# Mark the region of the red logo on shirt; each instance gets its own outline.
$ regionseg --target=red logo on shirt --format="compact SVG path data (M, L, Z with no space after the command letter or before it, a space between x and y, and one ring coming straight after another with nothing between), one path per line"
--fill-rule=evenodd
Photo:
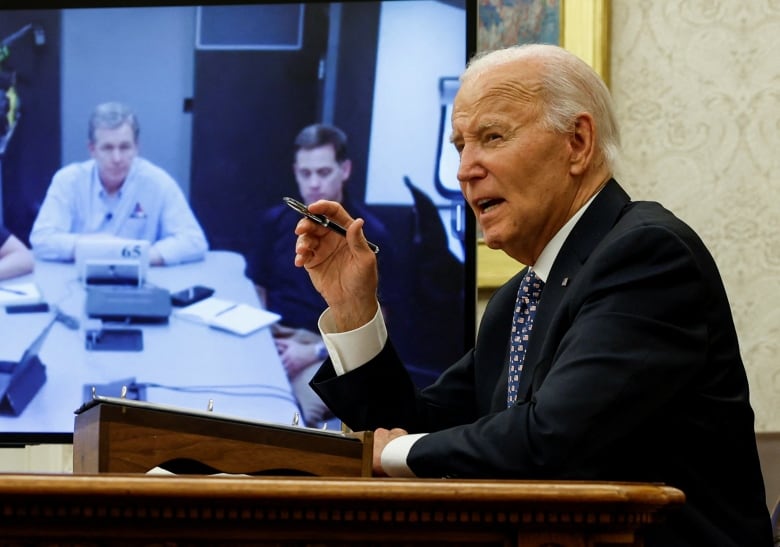
M141 205L140 202L137 202L132 213L131 214L131 218L146 218L146 214Z

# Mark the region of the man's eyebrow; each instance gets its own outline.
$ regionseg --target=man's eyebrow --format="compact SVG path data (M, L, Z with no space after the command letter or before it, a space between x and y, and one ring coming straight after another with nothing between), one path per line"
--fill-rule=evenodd
M480 134L492 129L498 128L502 128L506 127L506 123L495 119L491 119L479 123L475 131L476 134ZM462 134L457 131L453 131L450 135L449 139L450 143L454 144L457 139L462 138Z
M477 132L480 133L489 130L497 128L503 128L506 124L498 120L492 119L491 120L487 120L479 123L477 127Z

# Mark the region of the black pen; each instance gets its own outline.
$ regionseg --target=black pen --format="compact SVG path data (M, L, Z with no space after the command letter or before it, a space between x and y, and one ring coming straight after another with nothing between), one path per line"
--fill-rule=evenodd
M0 287L0 291L1 291L14 294L23 296L27 295L27 293L23 291L8 288L4 287Z
M283 200L286 204L304 216L317 223L345 237L347 232L345 228L334 221L323 215L312 213L306 206L306 205L295 199L290 197L284 197ZM367 242L370 249L375 253L379 253L379 248L375 243Z

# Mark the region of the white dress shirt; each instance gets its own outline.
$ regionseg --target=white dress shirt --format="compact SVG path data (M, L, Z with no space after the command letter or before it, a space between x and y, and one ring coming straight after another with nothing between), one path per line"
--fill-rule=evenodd
M206 237L177 183L168 173L143 158L137 157L118 193L114 196L108 196L102 187L94 160L67 165L55 173L30 234L31 246L36 257L45 260L73 260L76 240L83 234L104 234L121 238L148 240L168 265L202 259L208 249Z

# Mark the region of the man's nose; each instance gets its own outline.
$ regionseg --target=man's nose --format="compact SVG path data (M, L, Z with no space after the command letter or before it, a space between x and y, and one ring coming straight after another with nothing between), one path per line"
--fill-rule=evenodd
M477 178L485 177L485 169L482 167L477 154L472 147L464 146L460 153L460 161L457 173L457 177L460 182L464 183Z

